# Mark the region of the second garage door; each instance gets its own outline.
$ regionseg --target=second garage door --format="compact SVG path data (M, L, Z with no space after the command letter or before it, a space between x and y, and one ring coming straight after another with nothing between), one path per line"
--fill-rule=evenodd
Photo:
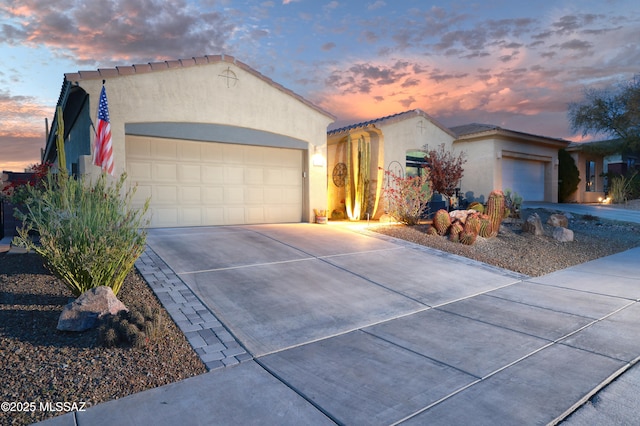
M159 227L301 222L303 197L302 174L303 154L302 150L245 145L180 140L134 136L126 136L127 171L130 183L138 186L135 200L139 206L147 197L151 197L150 210L152 217L151 227Z
M544 201L545 177L545 163L540 161L535 161L507 158L503 158L502 163L502 185L503 189L510 189L523 197L524 201Z

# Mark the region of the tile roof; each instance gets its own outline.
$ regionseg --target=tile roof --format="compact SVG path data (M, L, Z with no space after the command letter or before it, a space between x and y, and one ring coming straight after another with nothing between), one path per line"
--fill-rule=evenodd
M496 133L524 138L532 140L545 141L555 143L561 143L569 145L570 141L559 138L555 138L546 136L536 135L518 131L503 128L496 125L474 123L464 125L451 127L451 130L455 135L457 139L464 138L485 133Z
M152 62L145 64L136 64L128 66L117 66L113 68L104 68L88 71L80 71L73 73L65 73L65 82L78 82L84 80L106 79L167 70L178 68L184 68L220 62L226 62L234 65L255 76L275 88L297 99L306 105L335 120L337 119L334 115L319 107L297 94L272 80L234 57L229 55L222 54L220 55L209 55L185 59L169 60L162 62Z
M425 112L419 109L415 109L391 115L363 122L357 123L351 125L328 131L328 135L334 135L342 133L346 133L352 130L364 128L378 124L387 124L404 120L416 116L420 116L425 118L444 131L454 136L455 136L451 131Z

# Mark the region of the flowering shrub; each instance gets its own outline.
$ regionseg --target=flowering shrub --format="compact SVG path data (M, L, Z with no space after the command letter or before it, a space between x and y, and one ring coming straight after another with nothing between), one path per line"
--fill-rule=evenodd
M20 180L14 180L2 188L1 196L13 204L16 205L22 204L29 195L28 187L39 189L38 190L42 189L42 182L49 172L52 165L51 163L43 163L41 164L35 164L30 167L32 174L27 178Z
M97 286L109 286L117 296L125 278L145 248L148 220L145 216L149 200L141 210L129 207L136 188L124 190L125 174L114 184L108 183L104 174L95 182L88 182L81 178L77 180L68 178L66 174L56 175L49 173L42 182L43 187L40 191L31 186L27 186L28 197L25 201L25 213L19 216L25 225L18 232L15 243L33 250L43 256L48 268L65 283L76 297ZM40 244L34 243L30 237L31 230L37 231L40 237Z
M401 177L388 170L384 170L385 177L387 178L388 184L384 190L384 193L389 205L388 213L394 217L399 221L408 225L416 225L427 208L427 204L431 198L432 194L429 173L424 169L421 176L413 176Z
M437 150L429 150L427 158L430 175L430 179L432 183L432 189L440 194L445 195L450 198L455 194L455 190L464 172L463 166L466 162L466 154L462 151L456 156L450 151L446 151L442 143Z

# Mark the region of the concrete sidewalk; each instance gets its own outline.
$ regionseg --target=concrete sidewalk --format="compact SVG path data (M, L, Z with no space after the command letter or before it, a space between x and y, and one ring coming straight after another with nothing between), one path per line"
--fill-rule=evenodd
M209 361L210 373L99 405L84 412L72 413L47 421L51 424L228 424L545 424L560 421L630 367L640 358L640 267L639 248L533 279L459 257L385 237L364 235L334 226L295 224L233 227L150 230L145 270L153 287L178 324L203 357L218 350L220 359ZM572 416L580 423L591 417L578 417L589 405ZM207 342L202 333L220 339Z

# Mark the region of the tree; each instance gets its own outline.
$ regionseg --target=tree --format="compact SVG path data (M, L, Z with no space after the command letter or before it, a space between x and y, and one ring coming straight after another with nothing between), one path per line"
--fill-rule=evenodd
M558 153L558 160L559 164L558 169L558 176L559 180L558 185L558 202L564 202L568 201L570 196L578 189L578 185L580 181L579 171L572 156L564 149L560 149Z
M463 166L466 162L466 154L462 152L455 156L451 151L445 150L444 144L440 144L437 150L429 150L426 157L432 185L432 190L450 198L455 195L455 191L464 172Z
M569 104L568 114L572 132L582 132L582 136L601 134L621 139L621 149L636 149L640 147L640 73L630 80L611 87L602 89L590 88L585 89L583 101Z

